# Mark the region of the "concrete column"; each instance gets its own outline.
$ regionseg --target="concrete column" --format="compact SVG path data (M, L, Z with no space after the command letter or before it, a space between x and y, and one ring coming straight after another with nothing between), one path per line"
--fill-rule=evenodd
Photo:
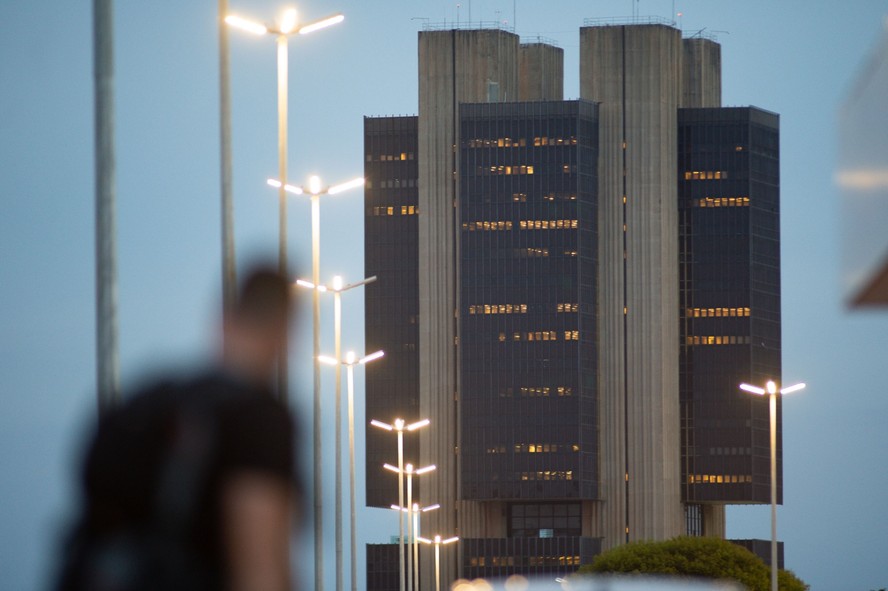
M521 44L519 56L519 85L518 100L525 101L563 100L564 77L563 72L563 49L544 43Z
M599 212L600 398L601 527L605 549L630 540L666 539L682 533L683 515L680 496L679 402L678 391L678 225L676 171L677 111L681 95L681 40L679 30L660 25L582 27L581 31L581 98L600 102Z
M686 108L721 107L721 47L717 42L702 38L683 39L683 66L681 107Z
M707 537L712 537L722 539L726 539L726 509L724 505L708 504L702 505L703 514L702 516L703 530L703 535Z
M462 535L459 516L477 513L467 502L463 508L459 501L459 469L457 448L459 444L457 322L459 284L458 271L458 200L459 104L466 102L496 102L514 100L518 95L518 36L501 30L451 30L420 32L419 37L419 110L418 130L419 186L418 196L419 284L419 392L421 416L431 418L431 425L420 432L420 465L435 463L439 469L427 475L422 483L423 503L440 503L442 508L422 516L422 531L432 535L439 533L443 536ZM457 576L458 552L452 549L441 556L441 580L445 589ZM421 569L421 588L431 588L434 566L423 557Z

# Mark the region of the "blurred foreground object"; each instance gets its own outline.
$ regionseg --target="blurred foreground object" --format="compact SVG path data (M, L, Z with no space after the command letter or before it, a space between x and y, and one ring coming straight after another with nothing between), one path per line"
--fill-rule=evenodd
M101 418L82 467L83 506L67 541L57 588L67 590L116 591L221 589L283 591L290 588L289 549L292 520L299 491L294 454L293 422L285 406L272 395L274 369L288 335L291 287L276 271L260 268L248 276L232 310L225 315L223 344L217 364L184 380L161 378Z
M733 581L697 579L672 575L635 575L573 575L567 578L550 578L536 577L528 578L518 575L513 576L503 581L488 581L481 579L470 581L456 581L450 591L747 591L746 587Z
M883 22L881 36L868 60L864 63L839 113L838 129L839 139L838 166L835 178L842 195L844 254L842 272L843 290L851 307L888 305L888 17Z

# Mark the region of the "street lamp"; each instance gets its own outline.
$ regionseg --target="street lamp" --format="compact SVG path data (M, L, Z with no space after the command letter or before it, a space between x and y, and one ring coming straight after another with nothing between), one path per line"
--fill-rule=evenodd
M440 508L440 504L435 504L425 507L421 507L416 503L409 507L399 507L395 505L391 505L391 509L395 510L399 510L408 514L408 519L412 519L413 527L413 533L412 538L409 542L412 546L412 560L414 565L413 574L413 580L414 590L418 591L419 587L419 553L418 549L419 535L420 530L419 525L419 514Z
M310 176L307 187L290 185L283 179L267 179L267 185L278 188L281 194L309 195L311 202L312 253L312 278L310 285L319 287L313 290L312 300L313 316L313 456L315 541L316 563L316 591L322 591L322 583L319 579L323 564L317 557L322 555L322 493L321 424L320 361L320 303L319 296L322 291L319 278L320 222L319 200L322 195L333 195L363 185L365 179L359 178L332 186L323 187L318 176Z
M421 537L417 538L422 542L428 544L434 544L435 548L435 569L436 591L440 591L440 546L452 543L457 541L460 539L456 536L443 540L442 540L440 535L435 535L433 539L429 539Z
M337 367L335 379L335 530L336 566L336 591L341 591L343 574L342 553L342 470L341 461L342 457L341 410L341 368ZM334 296L334 341L335 357L331 358L323 356L318 356L318 361L339 366L341 362L341 293L372 282L376 280L376 275L353 284L343 285L341 276L335 276L331 285L318 285L308 281L300 279L296 281L297 286L314 289L315 293L331 292Z
M374 426L388 431L397 433L398 461L398 467L395 471L399 473L398 484L398 506L404 506L404 485L403 478L404 474L403 453L403 434L404 430L413 431L429 424L429 419L424 419L407 425L403 419L396 418L392 424L388 424L374 419L369 423ZM400 574L400 591L405 591L405 560L404 535L403 512L399 512L399 552Z
M337 366L335 378L335 525L336 571L336 591L341 591L342 587L343 568L342 559L342 469L341 462L342 458L341 383L341 370L339 366L342 362L341 349L341 293L376 281L376 275L355 283L343 285L342 276L335 276L331 285L316 284L302 279L297 279L296 285L304 288L313 289L315 293L332 293L334 297L334 357L318 356L318 361ZM350 433L350 443L354 435Z
M306 34L340 22L345 19L342 14L336 14L299 26L297 24L297 14L295 9L289 8L281 13L275 25L268 25L230 14L225 17L225 22L229 25L256 35L275 34L277 47L278 151L279 176L281 183L279 194L279 272L283 277L287 277L286 224L286 195L283 187L287 181L287 104L288 82L288 36L295 34ZM286 400L288 386L287 363L287 345L285 341L278 365L279 396L282 400ZM316 586L316 591L321 591L323 583L319 573L323 562L318 557L321 550L321 518L315 515ZM315 349L314 356L319 353ZM316 383L320 380L316 375Z
M777 547L777 528L776 524L777 516L776 507L777 503L776 466L776 402L778 394L783 395L801 390L806 387L806 383L799 383L778 390L774 381L769 380L763 388L743 383L739 385L739 389L761 396L768 395L770 412L770 469L771 501L771 591L777 591L777 574L778 570Z
M349 446L350 525L351 591L357 591L357 567L356 514L354 424L354 366L366 364L383 356L384 352L380 350L356 360L354 352L348 352L344 361L325 356L320 356L319 361L331 365L345 365L347 370L347 403ZM341 568L341 466L340 457L341 451L340 442L339 395L337 391L337 446L336 450L337 528L337 563ZM361 282L346 287L337 291L342 291L375 280L375 276Z
M382 465L385 469L402 474L406 474L407 478L407 507L413 507L412 494L413 490L412 479L414 475L418 476L432 471L436 469L436 465L429 465L415 470L412 464L408 463L402 469L388 464ZM408 587L407 591L413 591L413 561L412 559L407 562L407 583ZM413 538L414 534L412 521L408 519L408 542L413 544Z

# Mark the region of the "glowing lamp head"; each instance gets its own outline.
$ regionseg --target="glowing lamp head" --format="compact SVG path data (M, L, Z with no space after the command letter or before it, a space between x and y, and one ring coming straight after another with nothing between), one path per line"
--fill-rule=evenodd
M768 394L774 395L777 391L776 385L774 381L770 380L766 383L766 389L768 393Z
M321 190L321 181L319 176L314 175L309 178L308 188L309 192L313 195L318 195Z
M355 360L356 357L354 352L353 351L349 351L346 355L346 363L351 364L349 365L354 364Z
M332 286L334 290L334 291L338 291L342 290L343 284L343 280L341 276L335 276L333 277Z
M397 418L394 422L394 426L396 430L403 430L405 422L403 419Z
M280 32L285 35L294 31L296 27L297 17L297 11L293 8L286 8L281 14L278 20L278 24Z
M440 544L441 542L441 536L439 535L437 535L434 537L434 541L436 544Z

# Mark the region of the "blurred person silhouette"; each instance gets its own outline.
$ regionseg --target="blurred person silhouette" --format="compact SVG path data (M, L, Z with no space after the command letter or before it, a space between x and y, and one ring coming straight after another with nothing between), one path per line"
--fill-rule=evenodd
M101 419L86 455L82 472L84 507L66 543L57 589L63 590L128 591L159 589L280 591L291 588L289 549L292 525L298 518L302 493L294 450L294 422L284 405L273 397L272 381L277 361L288 334L292 291L286 280L270 268L256 268L244 281L235 303L223 320L223 338L218 365L186 380L163 380L141 391Z

